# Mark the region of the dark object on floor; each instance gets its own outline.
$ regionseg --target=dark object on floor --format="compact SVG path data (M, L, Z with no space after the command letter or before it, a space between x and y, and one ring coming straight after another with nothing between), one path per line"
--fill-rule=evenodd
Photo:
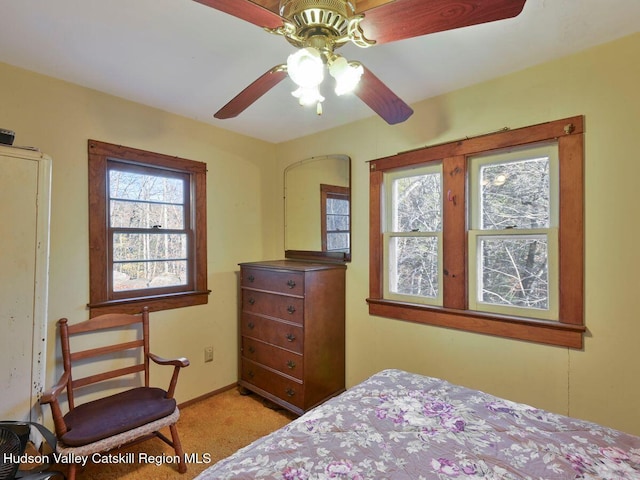
M65 476L61 472L49 471L50 462L48 461L38 465L28 470L19 470L21 456L25 453L30 436L31 428L35 427L43 437L48 446L51 451L55 451L56 447L56 440L53 434L47 429L39 424L30 422L10 421L0 421L0 457L2 461L0 464L0 480L24 479L25 480L64 480ZM43 455L42 458L50 459L47 455Z

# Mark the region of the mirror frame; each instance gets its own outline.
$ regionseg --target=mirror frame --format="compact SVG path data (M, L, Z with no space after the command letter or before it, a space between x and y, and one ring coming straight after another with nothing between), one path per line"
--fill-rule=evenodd
M351 165L351 156L344 154L330 154L326 155L312 157L290 164L284 169L283 176L283 185L284 193L283 197L284 211L284 230L285 258L296 260L331 262L350 262L352 254L352 194L351 196L352 181L351 176L352 172ZM286 249L287 245L287 173L290 169L301 166L304 164L329 159L332 158L340 158L348 161L348 178L349 200L349 252L333 252L323 251Z

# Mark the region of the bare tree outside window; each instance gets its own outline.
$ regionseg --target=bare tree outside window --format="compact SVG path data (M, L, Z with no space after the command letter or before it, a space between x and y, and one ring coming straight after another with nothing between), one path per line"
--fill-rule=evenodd
M536 235L521 235L531 230L548 229L551 225L550 188L550 168L548 155L538 158L492 163L480 167L477 179L480 195L480 230L502 231L500 236L478 236L478 263L480 282L478 289L478 300L483 303L547 310L549 306L549 247L546 234Z
M327 252L350 252L351 237L350 232L350 188L334 185L320 184L321 226L321 239L322 251Z
M389 259L388 263L389 275L388 289L391 294L406 295L434 299L439 297L440 290L439 279L439 254L440 246L439 233L442 229L442 199L441 176L440 172L415 174L411 172L403 176L390 177L391 187L389 193L391 210L389 240L388 245Z
M188 191L188 185L181 176L171 177L122 170L115 166L109 170L110 212L110 224L113 235L113 290L118 291L162 287L187 284L187 267L188 236L185 230L185 195Z

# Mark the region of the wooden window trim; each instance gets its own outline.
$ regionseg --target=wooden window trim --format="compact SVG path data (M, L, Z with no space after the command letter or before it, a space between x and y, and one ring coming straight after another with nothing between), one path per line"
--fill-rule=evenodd
M321 197L320 202L321 210L320 214L321 220L321 249L324 253L328 251L327 240L327 199L333 198L346 199L350 202L350 187L345 187L332 185L320 184L320 193ZM350 238L351 225L349 225L348 233Z
M385 317L504 337L578 349L583 347L584 317L584 122L582 115L546 123L422 148L375 160L370 163L370 288L368 302L370 314ZM559 278L560 292L559 321L549 321L469 311L467 303L467 282L466 165L467 157L495 150L543 142L557 139L560 160L559 259ZM385 171L418 165L433 161L443 161L443 192L447 192L444 199L443 240L444 293L443 308L383 299L383 238L382 231L383 175Z
M151 311L163 310L207 303L210 292L207 287L206 210L206 163L199 162L93 140L88 140L89 213L89 232L90 252L89 256L90 280L90 297L89 302L90 316L113 312L126 313L139 313L143 306L148 306ZM192 199L191 203L195 205L195 212L191 213L191 219L193 238L194 271L190 280L192 286L188 290L158 294L156 290L149 291L147 295L122 298L122 294L112 295L109 291L109 245L107 221L109 208L106 189L108 162L109 158L122 161L129 161L136 164L182 172L189 175Z

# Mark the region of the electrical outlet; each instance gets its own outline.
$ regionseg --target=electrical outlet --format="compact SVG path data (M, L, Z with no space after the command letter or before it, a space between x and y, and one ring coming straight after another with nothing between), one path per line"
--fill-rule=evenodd
M204 361L207 362L212 362L213 360L213 346L207 346L209 347L205 347L204 354Z

